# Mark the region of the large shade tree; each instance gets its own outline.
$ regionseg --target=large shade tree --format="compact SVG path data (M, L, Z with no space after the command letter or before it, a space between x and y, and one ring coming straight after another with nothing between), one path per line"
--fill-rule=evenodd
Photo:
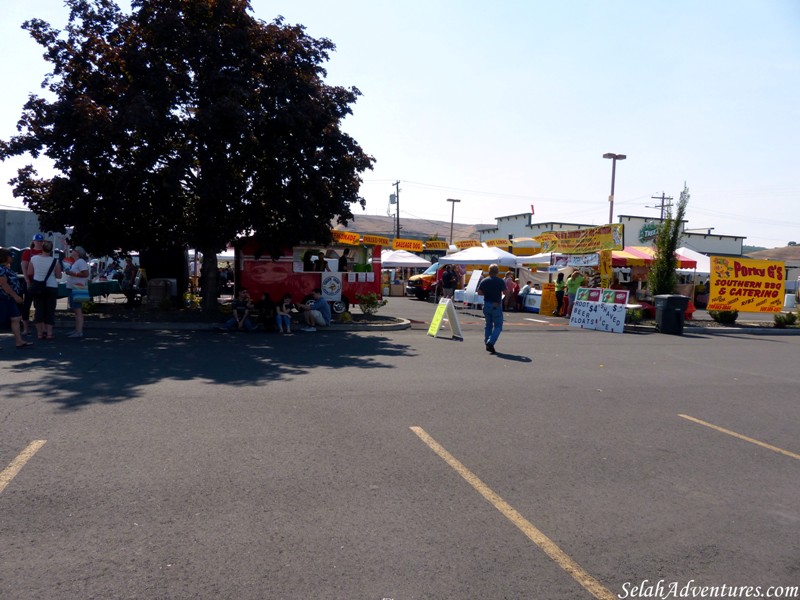
M13 181L14 191L37 214L46 230L62 230L71 224L74 240L98 253L121 249L165 249L191 246L211 257L242 234L254 235L269 253L304 240L329 241L331 221L346 223L352 217L351 204L365 205L359 194L361 176L374 162L340 126L360 93L357 89L326 85L323 65L335 48L331 41L309 37L302 26L286 24L281 17L269 23L254 18L247 0L135 0L128 15L111 0L66 0L71 14L63 32L38 19L23 24L40 45L53 69L43 84L44 96L30 95L18 125L19 135L0 143L0 158L21 155L50 157L57 174L41 178L32 165L24 167ZM215 306L216 264L206 260L204 305Z

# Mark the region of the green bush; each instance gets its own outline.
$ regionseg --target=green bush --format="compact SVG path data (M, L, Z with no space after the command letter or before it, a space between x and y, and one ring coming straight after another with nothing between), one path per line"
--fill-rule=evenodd
M640 309L626 309L626 322L630 324L636 324L642 321L643 317L643 311Z
M374 315L379 309L387 304L387 299L379 300L376 293L372 292L367 294L356 294L356 298L363 313L367 315Z
M794 326L798 319L797 314L789 312L790 313L779 313L774 315L774 328L783 328L790 327Z
M726 325L733 325L736 321L738 317L738 310L730 311L717 311L711 310L709 314L713 320L721 324Z

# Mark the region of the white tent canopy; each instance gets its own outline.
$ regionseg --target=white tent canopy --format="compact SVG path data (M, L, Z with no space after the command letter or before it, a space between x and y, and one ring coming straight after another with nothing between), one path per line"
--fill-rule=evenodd
M686 274L696 273L699 275L710 275L710 257L693 250L686 247L681 247L676 250L676 254L697 262L696 269L677 269L677 273Z
M382 268L426 268L431 266L431 262L405 250L383 250L381 256Z
M541 253L541 254L529 256L516 256L516 260L517 266L532 265L550 265L552 253Z
M441 265L452 264L477 265L487 265L496 264L499 266L515 268L517 265L517 256L496 247L471 247L438 259Z

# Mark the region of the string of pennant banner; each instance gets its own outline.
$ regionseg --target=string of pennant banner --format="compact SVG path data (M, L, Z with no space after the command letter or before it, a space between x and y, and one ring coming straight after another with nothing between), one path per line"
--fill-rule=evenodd
M481 241L473 239L454 241L453 245L459 250L484 245L488 247L508 247L517 245L540 248L544 252L561 252L567 254L578 254L603 250L621 250L623 246L623 224L615 224L592 228L555 232L546 232L534 237L500 238ZM332 238L335 243L347 245L379 245L393 249L419 253L432 250L445 251L451 247L447 241L435 239L425 241L416 239L391 238L384 236L337 230L331 230Z

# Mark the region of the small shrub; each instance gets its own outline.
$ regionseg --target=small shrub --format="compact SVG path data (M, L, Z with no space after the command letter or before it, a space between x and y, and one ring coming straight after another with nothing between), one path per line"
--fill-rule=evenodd
M350 312L346 311L339 315L338 320L341 323L349 323L353 321L352 316Z
M798 319L797 314L789 312L790 313L779 313L774 315L774 328L783 328L790 327L794 326Z
M81 307L84 314L90 314L96 311L96 305L93 301L89 300L82 302Z
M730 311L715 311L711 310L709 314L713 320L721 324L726 325L734 325L738 317L738 310Z
M643 311L640 309L627 309L626 312L626 322L632 324L637 324L642 321L643 317Z
M201 304L201 297L198 295L192 294L191 291L187 291L184 295L184 304L186 308L196 309L200 308Z
M363 313L367 315L374 315L379 309L387 304L387 300L378 300L378 295L373 292L366 294L356 294L356 298Z

